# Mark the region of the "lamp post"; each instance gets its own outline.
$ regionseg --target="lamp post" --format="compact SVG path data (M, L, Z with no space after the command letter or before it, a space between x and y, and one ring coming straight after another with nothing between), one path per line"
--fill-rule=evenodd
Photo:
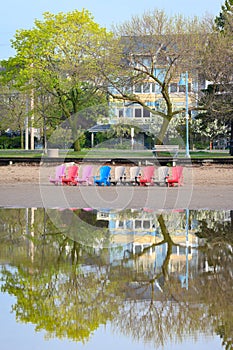
M189 121L188 104L188 73L186 70L185 77L185 82L182 77L182 75L179 82L179 85L185 85L185 111L186 129L186 157L190 158L189 147Z
M134 147L134 129L135 128L131 127L131 147L132 151Z

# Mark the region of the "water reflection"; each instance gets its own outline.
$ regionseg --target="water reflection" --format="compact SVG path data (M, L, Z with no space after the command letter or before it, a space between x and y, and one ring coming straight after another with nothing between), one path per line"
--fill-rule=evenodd
M197 338L202 332L207 336L219 335L222 342L222 349L233 349L232 293L233 289L232 271L233 241L233 218L232 211L196 211L188 210L158 211L129 209L122 211L105 209L97 211L90 208L69 210L29 208L25 209L0 209L0 233L1 291L15 297L15 303L11 306L17 321L35 324L35 331L46 330L46 338L68 339L85 344L102 325L110 325L113 332L139 342L151 344L156 348L165 347L170 342L182 342L190 335Z

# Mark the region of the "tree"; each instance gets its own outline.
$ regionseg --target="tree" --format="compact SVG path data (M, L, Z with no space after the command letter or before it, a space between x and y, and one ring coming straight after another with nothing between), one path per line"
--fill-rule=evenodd
M81 11L74 11L66 14L60 13L56 15L45 13L43 21L36 20L34 28L27 30L18 30L15 35L12 45L16 51L16 58L21 64L19 73L21 80L21 85L27 86L27 88L36 90L40 88L52 95L57 101L62 112L63 117L68 118L72 132L75 145L79 148L77 139L78 119L78 113L82 110L90 106L102 103L105 99L105 95L101 94L93 82L96 75L96 68L93 59L93 52L100 52L111 36L106 30L94 22L92 17L88 11L83 10Z
M171 94L169 89L172 82L178 84L180 78L180 74L187 70L191 71L194 78L199 66L201 53L207 38L212 30L205 19L199 20L196 17L192 19L186 19L181 16L172 16L169 19L163 11L156 10L151 13L146 13L141 17L133 17L131 21L125 23L115 28L115 32L117 45L112 45L112 64L115 68L109 73L109 65L100 68L104 75L105 87L113 101L127 101L132 104L136 103L140 105L151 113L157 121L162 119L160 131L158 135L158 142L162 143L168 127L171 120L179 114L184 112L184 108L180 107L178 102L176 106L174 95ZM155 91L151 97L152 106L149 106L141 96L134 91L133 88L144 84L145 88L149 83L153 83ZM191 90L190 93L190 99L194 102L190 106L190 111L197 108L195 102L196 91ZM184 101L184 94L181 101Z
M8 61L1 61L0 82L1 87L0 96L0 104L1 108L0 113L0 118L1 128L5 129L9 128L13 130L20 130L21 140L21 148L25 147L24 146L24 136L25 118L29 116L30 112L30 108L29 97L27 93L23 90L19 89L17 84L18 68L17 64L15 64L15 60L10 58Z
M223 6L222 4L221 11L217 17L215 19L215 24L217 28L219 31L223 31L226 30L226 27L230 27L232 28L233 5L233 0L225 0L225 2Z
M226 0L219 15L215 19L213 25L213 33L208 40L208 44L203 51L201 68L200 72L203 77L203 79L209 82L209 84L200 96L200 103L204 103L206 106L206 113L200 116L205 119L204 124L208 123L210 121L211 124L214 119L220 120L220 123L227 125L229 130L231 124L231 138L233 141L233 86L232 82L233 76L232 64L233 56L233 4L232 0Z

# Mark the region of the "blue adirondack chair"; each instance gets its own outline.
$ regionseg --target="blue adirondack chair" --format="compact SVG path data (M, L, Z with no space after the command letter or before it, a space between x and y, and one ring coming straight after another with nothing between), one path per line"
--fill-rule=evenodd
M97 184L99 186L103 185L106 186L110 186L110 177L111 167L107 166L102 166L99 171L99 176L94 176L94 184Z

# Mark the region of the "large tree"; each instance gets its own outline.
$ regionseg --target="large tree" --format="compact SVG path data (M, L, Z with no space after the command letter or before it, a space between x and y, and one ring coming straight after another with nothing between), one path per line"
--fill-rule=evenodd
M115 69L109 72L109 64L106 68L101 66L101 70L105 75L106 87L112 99L126 101L132 104L137 103L154 115L154 120L162 119L161 127L158 135L158 142L162 142L166 133L168 126L172 119L186 109L175 104L174 99L169 89L171 83L178 83L180 79L180 75L188 70L190 74L189 86L193 88L189 93L192 103L189 104L190 110L197 109L195 101L197 90L197 86L191 85L191 76L197 80L196 72L199 68L201 54L206 41L212 30L209 22L204 19L193 18L187 19L181 16L173 16L169 17L162 11L156 10L152 12L144 13L141 17L137 16L132 18L130 21L116 27L115 31L117 39L121 38L121 45L118 44L118 48L113 46L114 52L111 56L113 59ZM154 102L152 100L152 106L148 106L141 94L137 94L133 89L136 85L151 83L155 84ZM154 107L153 102L159 104L159 108ZM180 102L184 101L184 94Z
M202 123L206 125L216 119L223 124L232 125L232 132L231 139L233 139L233 84L232 85L233 77L233 70L232 66L233 56L233 0L226 0L224 5L222 7L219 15L215 19L213 25L213 33L209 38L207 47L204 51L202 58L201 72L205 80L209 82L209 84L206 88L205 93L200 97L207 107L206 113L201 115Z
M79 122L77 117L80 110L82 110L92 105L103 103L104 97L99 91L93 83L93 77L97 77L95 64L92 53L101 51L110 39L111 35L107 32L105 28L101 28L93 19L88 11L83 10L81 11L74 11L66 14L60 13L56 15L45 13L43 21L35 20L35 25L32 29L26 30L18 30L12 43L13 46L16 51L16 59L19 63L20 68L19 73L21 84L35 90L39 88L55 97L62 111L63 117L69 118L70 126L72 130L73 140L76 141Z

